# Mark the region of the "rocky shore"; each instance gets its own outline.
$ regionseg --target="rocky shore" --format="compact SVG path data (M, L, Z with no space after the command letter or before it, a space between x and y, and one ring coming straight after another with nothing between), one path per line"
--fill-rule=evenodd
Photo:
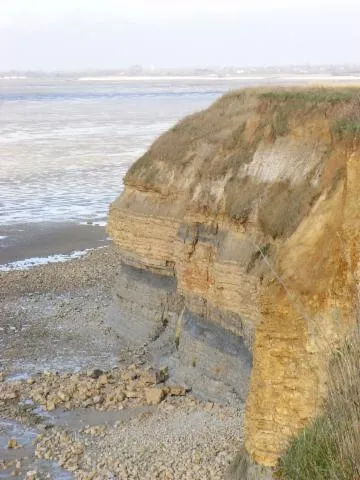
M112 328L119 313L114 307L112 289L117 277L118 254L113 247L105 247L71 262L0 274L1 287L0 336L0 478L35 479L144 479L224 479L230 462L241 445L243 420L242 411L233 405L210 402L196 396L191 387L166 368L152 364L150 352L157 339L138 345L130 345Z

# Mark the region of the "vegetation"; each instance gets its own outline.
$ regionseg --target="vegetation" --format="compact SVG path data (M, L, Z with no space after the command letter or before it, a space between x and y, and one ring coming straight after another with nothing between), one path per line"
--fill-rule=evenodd
M354 335L346 343L343 349L335 353L329 367L329 394L323 414L297 436L291 443L284 456L280 460L277 474L281 479L288 480L356 480L360 478L360 333L358 328Z
M280 136L285 136L289 131L289 124L287 114L283 109L279 109L279 110L275 115L275 117L272 123L272 132L273 138L276 138Z
M360 91L359 87L342 87L338 88L330 87L322 87L318 88L277 89L260 93L259 96L260 101L265 101L265 105L261 109L263 112L272 108L274 112L271 124L273 137L275 138L286 135L290 130L289 125L291 120L293 120L297 113L300 113L302 118L308 113L313 111L325 113L328 108L333 108L337 106L341 106L345 109L331 113L339 118L333 123L333 132L338 134L342 137L347 136L347 137L356 135L360 133Z
M259 94L259 98L277 102L295 102L299 107L305 104L313 104L317 105L325 103L333 105L350 101L359 96L360 94L360 89L355 87L336 88L332 87L325 88L326 87L314 88L307 89L303 88L293 89L277 89Z
M353 118L355 119L348 119L344 118L335 122L333 126L333 131L342 137L352 136L353 137L360 135L360 117L359 119Z

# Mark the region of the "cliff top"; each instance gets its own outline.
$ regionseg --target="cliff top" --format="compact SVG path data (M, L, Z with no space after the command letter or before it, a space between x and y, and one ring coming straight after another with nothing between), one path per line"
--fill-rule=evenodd
M357 142L360 137L360 87L347 86L337 87L278 88L272 89L256 88L244 89L226 94L207 109L187 117L157 139L150 148L131 168L125 178L125 185L141 190L150 190L164 197L184 198L188 209L219 217L226 216L234 222L247 223L255 215L264 233L273 237L290 236L324 189L329 196L344 175L344 154L357 146Z

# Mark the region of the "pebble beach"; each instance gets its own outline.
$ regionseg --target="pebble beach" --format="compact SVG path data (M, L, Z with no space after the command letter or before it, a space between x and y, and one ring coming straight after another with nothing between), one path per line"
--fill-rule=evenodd
M1 272L0 352L0 478L31 479L113 479L121 480L224 479L230 463L241 446L243 422L242 411L231 406L200 400L186 386L174 384L173 380L150 364L147 344L134 347L124 344L111 328L109 318L113 313L113 285L117 273L118 255L113 246L107 246L72 261L40 266L23 271Z

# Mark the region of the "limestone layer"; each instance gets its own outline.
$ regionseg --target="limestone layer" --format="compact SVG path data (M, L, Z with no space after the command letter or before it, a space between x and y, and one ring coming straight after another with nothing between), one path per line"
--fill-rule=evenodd
M274 465L290 438L318 413L326 392L326 367L331 350L342 340L353 324L358 270L360 219L360 149L356 134L360 131L359 90L352 88L311 89L245 90L226 95L205 111L189 116L158 139L144 156L138 160L126 175L124 192L110 207L108 230L121 253L122 263L142 271L176 279L176 293L188 311L240 337L253 355L250 388L246 402L245 445L248 452L256 461L265 465Z

